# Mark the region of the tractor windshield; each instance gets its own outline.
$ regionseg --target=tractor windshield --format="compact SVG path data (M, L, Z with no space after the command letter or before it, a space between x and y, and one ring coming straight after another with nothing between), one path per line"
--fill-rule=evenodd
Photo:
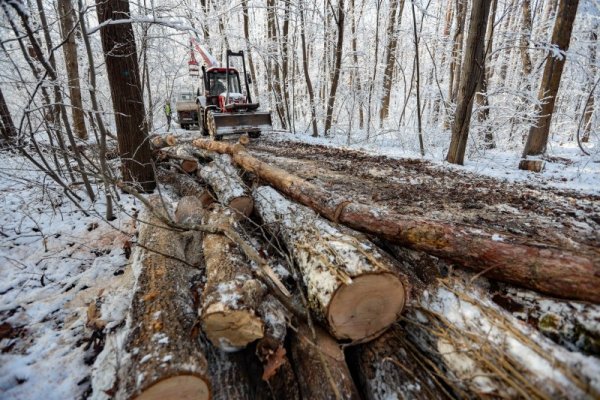
M219 95L227 90L226 79L226 72L214 72L209 74L208 79L209 87L209 91L211 96L215 96ZM229 93L241 93L240 89L239 80L237 73L229 73Z

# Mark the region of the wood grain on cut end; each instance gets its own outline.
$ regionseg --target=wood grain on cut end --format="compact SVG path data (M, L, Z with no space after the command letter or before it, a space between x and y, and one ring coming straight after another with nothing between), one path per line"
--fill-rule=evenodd
M252 197L248 196L243 196L232 199L229 204L229 207L234 210L238 213L242 215L247 217L251 214L253 210L254 204Z
M181 163L181 167L184 171L188 173L192 173L196 171L198 168L198 162L194 160L182 160Z
M191 375L180 375L161 380L148 388L141 394L134 399L139 400L164 400L173 399L182 400L202 400L210 398L210 391L205 381L197 376Z
M203 329L211 343L217 347L233 351L241 349L245 347L250 343L263 337L263 333L264 329L262 320L250 310L240 310L232 311L230 310L226 313L222 312L208 313L203 316L202 323Z
M391 273L364 274L353 279L351 283L340 286L335 293L328 307L328 321L332 330L338 339L349 339L355 341L364 341L376 337L397 320L404 308L406 293L402 282L397 276Z

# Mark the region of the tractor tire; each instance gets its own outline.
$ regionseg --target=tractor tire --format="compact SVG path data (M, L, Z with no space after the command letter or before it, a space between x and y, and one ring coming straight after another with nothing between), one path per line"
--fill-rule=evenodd
M201 133L202 136L209 136L209 133L206 127L206 125L204 119L204 111L201 107L198 112L198 121L199 129Z

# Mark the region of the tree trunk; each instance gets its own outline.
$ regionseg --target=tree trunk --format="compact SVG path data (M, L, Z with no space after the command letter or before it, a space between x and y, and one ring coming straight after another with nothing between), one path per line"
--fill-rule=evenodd
M351 374L345 361L345 356L338 343L324 331L315 326L313 336L310 329L306 325L302 325L292 334L291 345L291 352L301 394L303 399L325 400L334 399L360 399L360 396L351 378Z
M600 303L600 256L597 249L581 248L575 251L553 247L537 243L531 243L510 234L500 234L464 225L456 225L414 217L404 216L369 205L347 201L303 179L260 161L248 154L242 146L197 139L194 144L199 147L214 151L233 154L234 163L246 170L253 173L291 198L313 209L320 215L332 221L413 249L420 250L477 271L489 278L519 285L562 298L569 298Z
M528 49L531 38L532 27L532 23L531 10L530 0L523 0L522 5L522 30L521 35L519 43L521 52L521 57L523 69L523 73L526 79L531 73L533 68L531 58Z
M397 32L400 26L404 7L404 0L392 0L387 32L388 39L388 43L386 51L385 69L383 79L383 96L381 101L380 116L380 128L383 127L383 123L389 114L389 108L391 97L391 91L396 60L396 50L398 39L398 34ZM398 22L396 25L396 19Z
M446 158L448 162L462 165L464 161L464 155L466 148L473 105L473 100L478 83L481 79L484 72L484 68L485 34L491 0L474 0L472 7L467 45L464 59L456 112L452 126L452 137L449 150Z
M371 342L354 347L349 350L349 364L353 367L357 382L365 400L396 399L453 399L434 372L422 361L423 357L408 339L400 326L394 325L391 329L378 338Z
M267 186L256 189L254 196L257 209L263 221L275 232L279 232L290 250L302 273L302 277L307 289L310 308L336 338L357 341L368 340L380 334L391 324L397 320L403 308L408 289L403 282L392 273L388 260L372 246L362 245L357 239L342 233L327 222L319 218L309 209L288 201L276 191Z
M418 351L452 390L457 398L559 398L597 398L600 394L600 383L596 378L594 370L597 366L597 360L569 351L546 338L502 309L493 302L486 286L478 284L472 276L460 274L441 279L435 287L428 288L427 295L418 297L407 311L405 331L410 341L416 345Z
M0 87L0 122L1 132L6 146L12 146L17 144L17 132L15 127L9 110L2 91ZM0 148L5 147L5 146L0 145Z
M353 94L354 96L359 95L359 127L361 130L364 126L364 113L363 108L362 93L361 76L359 72L358 54L357 39L357 24L356 13L355 0L351 0L352 14L352 21L351 28L352 38L351 42L353 58L353 65L354 67L352 71L351 78L354 85L353 88L354 93ZM360 14L362 17L362 8Z
M221 204L232 209L241 216L248 217L252 212L254 203L249 193L248 189L239 176L237 171L231 163L231 157L227 155L216 155L213 163L207 165L202 167L199 174L213 189L217 196Z
M248 0L241 0L242 11L243 15L243 21L244 37L246 41L246 52L250 71L253 84L252 89L255 102L257 102L259 97L257 76L253 59L252 54L252 50L250 44L250 39L249 26L250 22L248 6Z
M140 185L142 191L152 192L156 185L150 147L147 138L148 134L144 108L134 35L131 23L111 24L103 26L100 30L104 55L115 115L123 181L129 184ZM129 2L120 0L96 0L99 24L112 20L116 21L129 18Z
M121 395L116 397L143 399L168 398L185 398L210 399L210 384L207 378L207 362L199 347L194 341L192 331L196 320L190 288L190 278L193 271L186 264L182 237L164 225L157 216L148 211L145 212L138 239L139 245L133 266L137 276L136 291L133 296L130 314L132 329L125 346L130 356L130 364L121 366L125 370L120 376L124 378ZM161 210L163 204L160 198L155 198L150 201L153 208L165 216L169 210Z
M534 124L530 129L526 144L523 153L523 157L539 155L545 153L549 135L551 121L555 103L566 58L566 54L562 53L560 58L549 55L546 63L538 96L538 100L542 105L537 107L537 117ZM568 49L579 0L561 0L559 5L552 37L552 44L556 46L561 52L566 52Z
M467 11L467 5L466 0L456 0L456 27L454 35L452 53L450 64L449 96L449 101L452 103L456 102L459 88L462 62L463 57L462 52L464 37L464 28Z
M598 35L597 30L600 26L597 22L595 25L595 29L590 32L590 60L589 83L588 88L591 94L585 104L583 115L583 134L580 140L585 143L589 141L592 124L592 118L594 111L595 102L593 93L597 67L596 66L596 58L598 42Z
M75 26L76 14L71 0L58 0L59 17L61 22L61 30L64 43L62 47L64 53L71 105L71 111L73 119L74 130L77 137L83 140L88 139L88 134L86 130L80 84L78 61L78 54L77 45L75 39Z
M300 31L302 51L303 63L303 70L309 97L311 115L312 137L318 137L318 131L316 115L316 111L314 95L314 91L311 80L309 70L309 58L307 52L305 29L304 8L304 0L301 0L301 3L299 4L300 22Z
M335 64L333 74L333 76L327 103L326 116L324 127L324 135L327 136L331 128L333 120L333 114L338 84L341 72L341 65L343 54L344 26L345 13L344 8L344 0L338 0L338 12L336 17L337 27L337 41L335 51Z
M282 92L280 72L280 68L278 64L278 57L279 53L278 48L277 17L277 11L276 4L277 0L267 0L267 35L269 50L269 54L267 57L267 62L268 66L267 71L270 89L274 96L275 102L274 107L279 117L279 119L283 129L287 129L286 121L287 121L284 104L284 97Z

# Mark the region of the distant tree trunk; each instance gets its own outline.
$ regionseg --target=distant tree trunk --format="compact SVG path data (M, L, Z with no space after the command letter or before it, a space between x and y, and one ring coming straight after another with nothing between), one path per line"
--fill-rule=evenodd
M379 61L379 26L380 12L382 0L376 0L376 14L375 18L376 24L375 28L374 53L373 72L371 77L368 80L368 85L367 114L367 141L370 137L371 124L372 114L372 95L376 79Z
M328 98L324 131L325 136L328 135L332 125L333 113L337 90L338 85L341 72L341 64L343 53L344 27L345 14L344 7L344 0L338 0L338 12L336 17L337 29L337 42L335 52L335 63L333 77L330 89L329 98Z
M156 186L147 129L137 56L134 34L131 23L116 24L112 25L109 23L100 29L101 38L115 116L123 180L127 183L140 185L143 191L151 192ZM129 18L129 2L121 0L96 0L98 19L100 24Z
M74 130L77 137L83 140L88 139L88 134L86 130L82 100L81 94L78 61L78 52L74 34L76 15L71 0L58 0L59 16L61 23L62 38L65 42L63 46L69 89Z
M528 47L530 42L532 29L532 24L531 9L530 0L523 0L522 5L522 20L523 30L520 37L520 47L523 70L526 79L530 75L532 71L532 63L531 58L529 54Z
M318 130L316 116L316 112L314 91L309 71L309 60L307 52L305 28L304 5L304 0L301 0L299 5L300 21L300 31L302 51L303 61L303 68L307 89L309 96L309 104L311 115L312 137L318 137Z
M17 132L14 125L12 118L4 98L2 91L0 87L0 130L2 134L2 138L4 139L3 143L0 140L0 148L4 147L2 144L11 146L16 144L17 136Z
M352 14L352 19L351 30L352 38L351 43L353 58L353 68L351 77L353 84L354 95L359 94L359 127L361 130L364 126L364 117L362 96L362 92L360 74L358 71L359 66L358 65L357 42L357 31L356 27L357 23L356 16L355 0L351 0ZM361 14L362 16L362 9Z
M286 123L288 127L292 127L291 118L292 113L290 107L290 94L288 88L289 60L289 23L291 7L291 1L285 1L284 21L283 22L282 33L280 36L281 59L282 59L281 65L282 89L286 119Z
M485 51L483 65L483 72L476 91L475 101L479 110L477 114L478 121L483 123L489 119L489 103L487 94L489 81L488 77L489 73L488 68L486 67L488 55L492 52L493 46L493 41L494 25L496 14L498 0L492 0L491 8L486 31L486 38ZM491 149L495 148L493 133L489 126L485 128L484 139L484 148Z
M420 66L418 40L417 28L415 10L414 2L411 4L412 8L413 30L414 43L415 47L415 56L416 78L416 89L417 111L418 132L418 136L421 156L423 157L425 155L423 139L422 130L421 112L420 91Z
M466 0L456 0L456 29L454 35L452 53L450 65L449 97L451 103L456 102L460 81L462 58L462 52L464 36L464 30L467 11L467 7Z
M560 84L562 73L566 59L566 54L562 53L560 58L556 58L550 55L547 59L538 96L538 101L543 104L537 108L537 119L535 124L531 127L523 153L523 157L530 155L540 155L545 152L549 135L549 131L556 98ZM552 44L560 49L561 52L566 52L568 49L579 0L561 0L558 9L552 37Z
M387 33L388 43L386 53L385 69L383 79L383 96L381 101L380 116L380 127L382 127L384 120L389 116L389 108L391 97L392 78L396 60L396 50L398 39L398 35L397 31L401 21L405 0L392 0L388 23ZM395 23L397 19L398 24Z
M256 72L251 50L250 43L249 23L249 19L248 0L242 0L241 2L243 17L243 23L244 35L246 43L246 50L250 72L253 83L252 88L255 101L258 101L258 84Z
M598 24L596 23L593 30L590 33L590 61L589 84L589 89L591 92L594 88L594 83L597 69L596 64L598 40ZM584 110L583 133L581 140L584 143L589 141L591 129L593 112L594 112L594 94L589 95L589 99L586 103Z
M452 128L452 137L450 147L446 158L448 162L463 165L469 129L473 105L473 100L478 83L484 72L484 54L486 26L491 2L491 0L473 0L469 29L458 98L457 108Z
M269 91L273 94L275 103L274 106L283 129L287 129L285 111L278 62L277 64L278 54L277 46L278 38L276 22L276 0L267 0L267 35L268 41L267 72L267 76L269 84Z
M446 10L444 27L442 33L442 43L446 43L449 37L452 24L453 14L454 8L453 10L452 1L447 2ZM443 97L440 92L440 96L436 96L433 108L433 113L435 121L439 121L440 107ZM444 51L442 51L440 64L440 68L445 68L446 58L446 51ZM440 78L440 82L443 82L445 74L442 74L442 77ZM445 50L445 44L444 46L444 50Z

